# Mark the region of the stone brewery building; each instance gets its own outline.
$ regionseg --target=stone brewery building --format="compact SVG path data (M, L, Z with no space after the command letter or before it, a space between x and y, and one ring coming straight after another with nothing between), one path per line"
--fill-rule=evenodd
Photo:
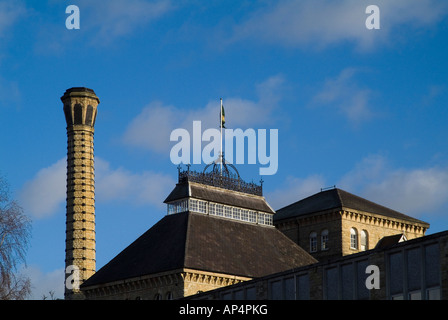
M178 182L166 199L167 215L96 272L95 257L95 200L93 138L99 100L91 88L69 88L61 98L67 125L67 198L66 221L66 268L77 271L80 286L67 282L73 280L73 274L66 273L65 299L318 299L448 299L448 280L446 274L448 259L447 234L424 236L429 224L336 188L325 190L274 212L262 194L262 185L244 182L235 167L221 159L224 170L220 172L216 163L205 167L203 172L178 169ZM381 269L381 290L365 291L365 268L373 263Z

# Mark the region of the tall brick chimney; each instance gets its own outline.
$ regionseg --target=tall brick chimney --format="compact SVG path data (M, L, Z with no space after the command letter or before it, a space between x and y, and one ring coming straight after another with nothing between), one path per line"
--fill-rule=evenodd
M83 295L78 286L95 273L96 265L95 232L95 198L94 175L94 127L99 99L92 89L81 87L75 87L67 90L61 98L67 125L67 148L66 213L66 242L65 265L66 269L65 282L65 299L84 299Z

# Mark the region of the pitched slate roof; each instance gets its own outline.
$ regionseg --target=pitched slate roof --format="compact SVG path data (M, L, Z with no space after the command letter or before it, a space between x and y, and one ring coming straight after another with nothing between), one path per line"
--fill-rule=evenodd
M266 201L264 197L256 195L219 188L217 187L209 186L198 183L188 181L186 182L178 183L173 190L164 201L165 203L190 197L197 199L215 202L218 203L265 212L274 214L275 212Z
M378 248L383 249L392 246L396 244L407 240L406 236L403 234L395 234L397 235L386 236L380 239L375 247L375 249Z
M371 213L386 216L391 218L402 219L415 223L423 224L429 226L427 223L373 202L340 189L334 187L334 189L322 191L278 210L274 217L274 223L279 221L333 209L352 209Z
M186 268L249 277L258 277L317 262L313 257L275 228L270 226L263 226L192 212L185 212L166 216L162 219L82 284L82 288L100 284L168 271Z

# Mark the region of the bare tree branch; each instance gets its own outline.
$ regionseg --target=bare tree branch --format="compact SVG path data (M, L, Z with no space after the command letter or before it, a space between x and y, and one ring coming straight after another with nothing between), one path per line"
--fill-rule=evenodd
M9 200L9 187L4 178L0 175L0 300L7 300L22 299L30 294L30 279L20 275L16 275L17 268L20 264L25 263L26 252L28 247L31 234L31 220L24 214L23 210L16 201Z

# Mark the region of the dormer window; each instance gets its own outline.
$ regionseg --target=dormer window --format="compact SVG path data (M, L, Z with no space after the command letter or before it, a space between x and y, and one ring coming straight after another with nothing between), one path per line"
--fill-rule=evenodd
M170 202L167 205L167 214L170 215L189 211L228 218L234 220L244 221L256 224L273 226L273 214L246 209L203 200L189 198Z

